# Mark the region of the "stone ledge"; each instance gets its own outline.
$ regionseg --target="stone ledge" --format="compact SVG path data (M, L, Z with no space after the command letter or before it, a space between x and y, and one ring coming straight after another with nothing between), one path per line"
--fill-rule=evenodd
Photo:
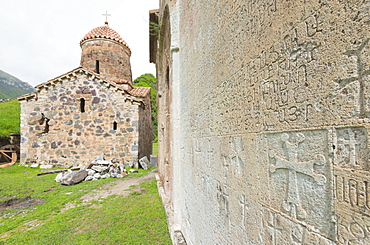
M165 195L163 184L160 180L160 179L157 173L156 176L158 192L162 201L162 203L166 213L168 228L170 233L171 239L174 245L185 245L187 244L182 232L174 223L174 211L171 205L169 197Z

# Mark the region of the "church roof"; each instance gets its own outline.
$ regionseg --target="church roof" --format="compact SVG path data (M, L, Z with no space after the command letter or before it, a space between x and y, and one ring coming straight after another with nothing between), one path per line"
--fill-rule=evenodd
M133 86L131 82L123 79L114 78L110 78L106 80L108 80L116 83L117 84L128 84L132 89L133 87Z
M150 91L150 87L134 87L130 92L133 96L138 97L146 97Z
M108 21L107 23L106 21L104 26L97 27L93 29L83 37L84 38L80 41L80 45L81 45L86 41L92 39L100 39L98 38L109 39L115 41L129 48L127 44L117 32L112 29L108 26Z
M21 100L26 100L37 96L41 89L48 87L58 82L63 78L67 78L71 76L76 76L78 73L83 74L88 74L95 77L100 79L101 81L110 85L111 86L116 88L117 90L132 96L137 97L145 97L147 93L141 92L136 92L132 93L132 92L135 88L129 91L125 89L125 88L114 82L105 79L100 77L99 74L94 73L83 68L83 67L79 67L77 68L72 70L66 73L54 78L47 81L36 86L36 91L21 96L16 99ZM135 98L134 101L143 103L143 101L139 98ZM149 86L147 89L149 89L148 91L151 91L150 90Z

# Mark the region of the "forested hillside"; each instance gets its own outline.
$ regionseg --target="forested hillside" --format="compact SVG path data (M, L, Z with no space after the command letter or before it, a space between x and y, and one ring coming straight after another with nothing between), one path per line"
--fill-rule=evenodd
M18 101L17 100L13 100L13 101L6 102L4 103L0 103L0 137L5 137L9 136L10 133L19 133L20 131L20 105Z
M0 99L8 99L15 98L24 94L29 93L34 91L34 88L29 84L20 80L17 78L1 70L0 71Z

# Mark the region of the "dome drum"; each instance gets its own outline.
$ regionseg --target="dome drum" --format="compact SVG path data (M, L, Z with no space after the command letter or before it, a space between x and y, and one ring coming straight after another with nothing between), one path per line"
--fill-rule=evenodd
M102 78L113 80L124 80L130 82L132 81L132 77L130 61L131 51L123 39L113 30L106 25L105 26L96 28L91 31L81 40L80 44L82 49L81 60L81 66L95 73L99 73Z

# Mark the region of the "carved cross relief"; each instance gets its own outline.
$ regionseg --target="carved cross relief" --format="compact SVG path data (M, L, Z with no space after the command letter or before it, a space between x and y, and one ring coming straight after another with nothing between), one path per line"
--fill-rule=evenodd
M361 143L357 141L355 136L355 132L351 130L349 130L348 133L349 138L347 139L346 139L343 137L339 138L338 141L338 146L339 150L343 149L344 150L348 145L348 154L347 154L349 157L349 164L353 166L358 165L356 158L356 154L357 148L360 144Z
M228 145L225 145L221 150L221 154L223 158L223 165L225 172L225 177L227 180L227 176L229 169L230 165L231 166L235 174L241 175L242 174L245 167L245 152L243 144L243 140L242 137L233 137L229 139Z
M365 93L364 89L366 80L365 78L370 74L370 70L368 66L367 68L365 62L363 62L361 55L364 51L370 40L370 38L366 38L356 49L349 50L344 53L343 54L349 57L353 56L356 58L357 74L356 76L344 78L336 79L333 81L338 84L339 89L342 89L347 86L347 85L357 81L359 84L359 109L360 117L365 117L366 115L366 107L364 99L364 93Z
M273 174L278 170L284 170L288 172L287 186L287 190L284 202L282 206L284 210L291 213L294 217L301 219L306 219L307 213L302 206L300 199L299 187L299 183L298 176L301 174L312 177L317 184L323 186L326 182L326 178L324 175L315 173L315 165L321 166L325 164L326 160L324 156L320 154L316 154L315 158L313 160L305 161L300 161L298 152L300 145L305 139L305 135L302 133L296 133L296 139L293 143L289 138L289 134L285 133L281 135L281 140L285 146L286 155L287 157L280 156L274 153L275 152L270 152L270 160L271 164L270 169L271 174Z
M367 146L367 131L363 128L344 128L342 129L337 129L336 135L336 139L334 147L335 151L334 158L334 164L341 167L356 169L368 170L368 155L369 157Z

